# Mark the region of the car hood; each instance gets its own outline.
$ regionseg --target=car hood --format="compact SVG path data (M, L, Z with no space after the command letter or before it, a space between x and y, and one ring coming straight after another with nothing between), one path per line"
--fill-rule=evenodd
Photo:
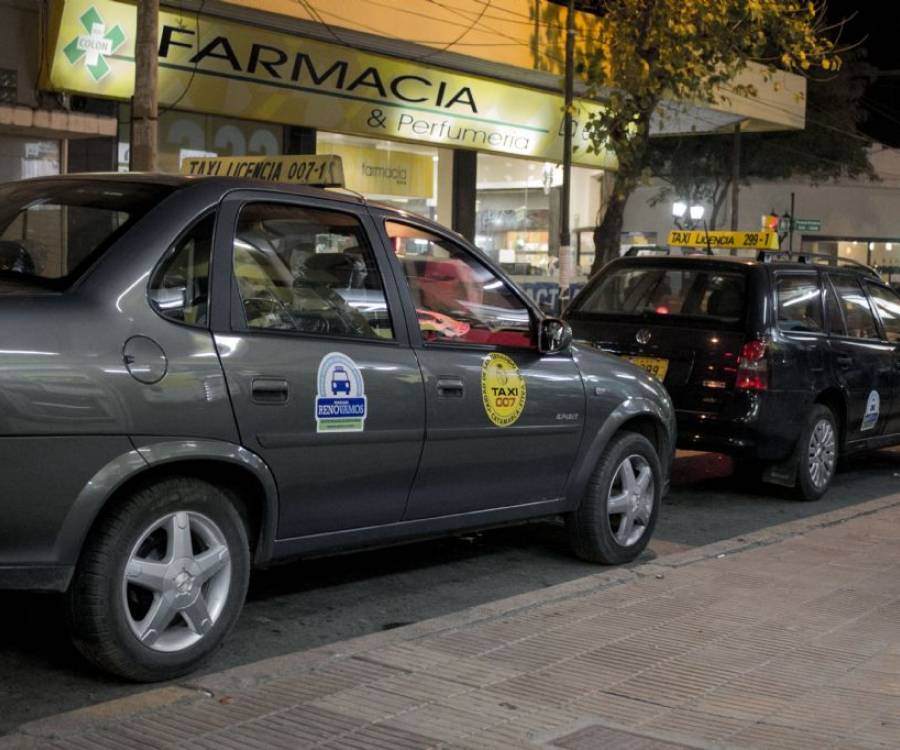
M672 413L672 402L664 386L644 370L617 356L600 350L584 342L574 342L571 346L572 357L578 366L587 392L603 389L608 392L621 394L623 398L644 398L656 402L663 410Z

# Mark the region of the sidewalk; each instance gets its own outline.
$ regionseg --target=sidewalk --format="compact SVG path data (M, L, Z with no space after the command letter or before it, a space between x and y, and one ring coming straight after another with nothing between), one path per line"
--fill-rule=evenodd
M607 570L580 580L402 628L197 678L191 685L166 687L22 726L19 733L0 740L0 748L175 748L217 750L253 748L465 748L595 750L677 750L685 748L773 748L793 750L900 748L900 494L721 543L668 556L640 566Z

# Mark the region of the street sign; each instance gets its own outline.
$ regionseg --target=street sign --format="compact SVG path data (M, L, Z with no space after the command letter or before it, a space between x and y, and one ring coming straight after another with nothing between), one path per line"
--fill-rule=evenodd
M822 223L821 219L795 219L793 223L793 227L795 231L817 232L821 231Z
M779 246L778 235L774 232L747 232L725 231L683 231L675 230L668 233L668 246L685 247L727 249L761 249L777 250Z

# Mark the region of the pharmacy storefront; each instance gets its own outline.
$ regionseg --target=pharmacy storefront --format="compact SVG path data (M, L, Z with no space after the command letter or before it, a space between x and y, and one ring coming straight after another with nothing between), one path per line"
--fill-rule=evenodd
M391 26L409 9L404 6L377 14L369 6L358 8L362 28L384 23L383 36L369 36L357 45L346 44L332 29L292 20L298 6L236 1L215 4L215 11L162 9L159 24L159 168L175 173L191 157L333 153L342 157L347 188L433 218L471 238L544 302L555 275L559 231L563 111L561 94L508 80L512 77L558 87L559 79L526 67L510 68L475 58L455 57L478 69L505 71L493 77L430 63L436 53L416 54ZM48 90L117 101L119 112L118 150L120 169L128 169L130 102L134 88L136 7L116 0L52 0L42 87ZM576 99L573 158L574 168L570 222L580 248L580 268L586 272L593 258L590 230L600 209L604 177L617 166L610 152L591 153L584 125L602 103ZM742 115L718 113L717 125L739 121ZM410 56L382 54L386 43ZM279 6L281 16L261 9ZM686 129L697 125L682 118Z
M310 152L341 155L348 188L463 229L516 277L544 277L552 272L561 177L562 143L562 100L559 95L440 68L416 61L385 56L209 15L164 8L159 24L159 168L177 173L185 159L198 156L267 155ZM129 167L129 102L134 85L135 6L108 0L66 0L55 3L45 88L120 101L119 168ZM576 120L576 225L592 223L599 200L601 171L616 167L609 153L589 154L583 123L598 104L581 100ZM476 180L474 214L467 223L455 220L453 200L473 194L460 183L460 162L468 157Z

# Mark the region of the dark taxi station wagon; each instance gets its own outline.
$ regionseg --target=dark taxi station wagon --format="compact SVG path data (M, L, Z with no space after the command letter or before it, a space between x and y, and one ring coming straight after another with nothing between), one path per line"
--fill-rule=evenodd
M851 453L900 444L900 296L870 268L837 256L765 251L755 258L706 255L625 257L611 262L591 280L565 313L577 338L643 366L666 385L676 410L680 448L730 453L737 461L740 475L790 487L797 499L816 500L831 487L839 458Z
M238 618L251 568L280 559L398 541L547 515L564 515L576 555L612 564L632 560L644 549L653 531L674 448L674 414L665 389L643 371L615 357L573 344L567 324L544 317L492 262L460 237L429 221L337 192L232 179L135 175L86 175L25 181L0 187L0 306L5 322L0 364L0 438L8 459L0 483L4 522L0 530L0 587L65 591L70 629L81 652L108 671L137 680L167 679L191 670L221 642Z

